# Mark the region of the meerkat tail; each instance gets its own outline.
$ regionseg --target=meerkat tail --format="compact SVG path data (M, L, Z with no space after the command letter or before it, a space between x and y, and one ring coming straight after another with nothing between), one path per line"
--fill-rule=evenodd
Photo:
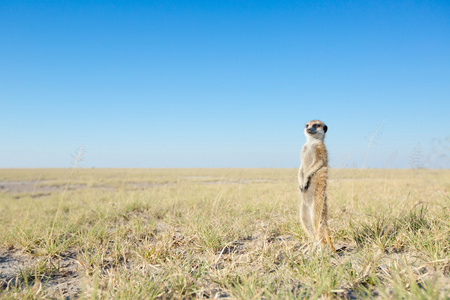
M325 236L326 242L330 248L332 252L336 252L334 247L331 241L331 239L329 235L328 230L325 230Z

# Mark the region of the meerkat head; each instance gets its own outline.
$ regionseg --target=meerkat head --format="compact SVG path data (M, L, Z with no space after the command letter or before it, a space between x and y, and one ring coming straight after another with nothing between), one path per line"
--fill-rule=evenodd
M318 120L313 120L308 122L307 122L305 126L304 133L307 138L310 139L310 138L315 139L323 140L327 131L327 126L322 122Z

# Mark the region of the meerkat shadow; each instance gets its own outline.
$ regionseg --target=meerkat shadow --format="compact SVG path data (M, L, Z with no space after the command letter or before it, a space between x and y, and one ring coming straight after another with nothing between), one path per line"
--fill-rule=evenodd
M341 247L337 249L336 248L336 253L345 252L347 252L348 247L344 246Z
M344 256L345 255L351 253L355 251L355 249L347 246L345 245L341 245L343 246L336 247L335 253L340 256Z

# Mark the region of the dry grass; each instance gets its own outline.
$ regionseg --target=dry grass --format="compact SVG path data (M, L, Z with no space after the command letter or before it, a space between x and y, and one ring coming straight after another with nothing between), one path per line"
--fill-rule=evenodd
M0 291L0 298L80 297L145 299L230 297L240 299L315 298L448 299L450 294L450 227L449 208L450 170L331 170L329 187L330 228L338 253L310 253L307 247L308 241L298 222L298 195L296 169L76 169L70 179L70 169L40 169L36 170L0 170Z

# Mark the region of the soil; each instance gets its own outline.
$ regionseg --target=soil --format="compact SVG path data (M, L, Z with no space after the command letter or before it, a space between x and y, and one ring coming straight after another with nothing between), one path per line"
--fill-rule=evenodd
M81 291L82 276L80 272L80 267L75 258L70 255L64 257L54 258L44 258L22 253L13 249L0 249L0 289L6 290L10 287L19 285L25 282L26 280L35 281L36 274L39 274L39 265L45 265L48 269L52 270L50 275L38 276L40 283L45 291L45 295L50 297L65 298L72 298L77 296Z

